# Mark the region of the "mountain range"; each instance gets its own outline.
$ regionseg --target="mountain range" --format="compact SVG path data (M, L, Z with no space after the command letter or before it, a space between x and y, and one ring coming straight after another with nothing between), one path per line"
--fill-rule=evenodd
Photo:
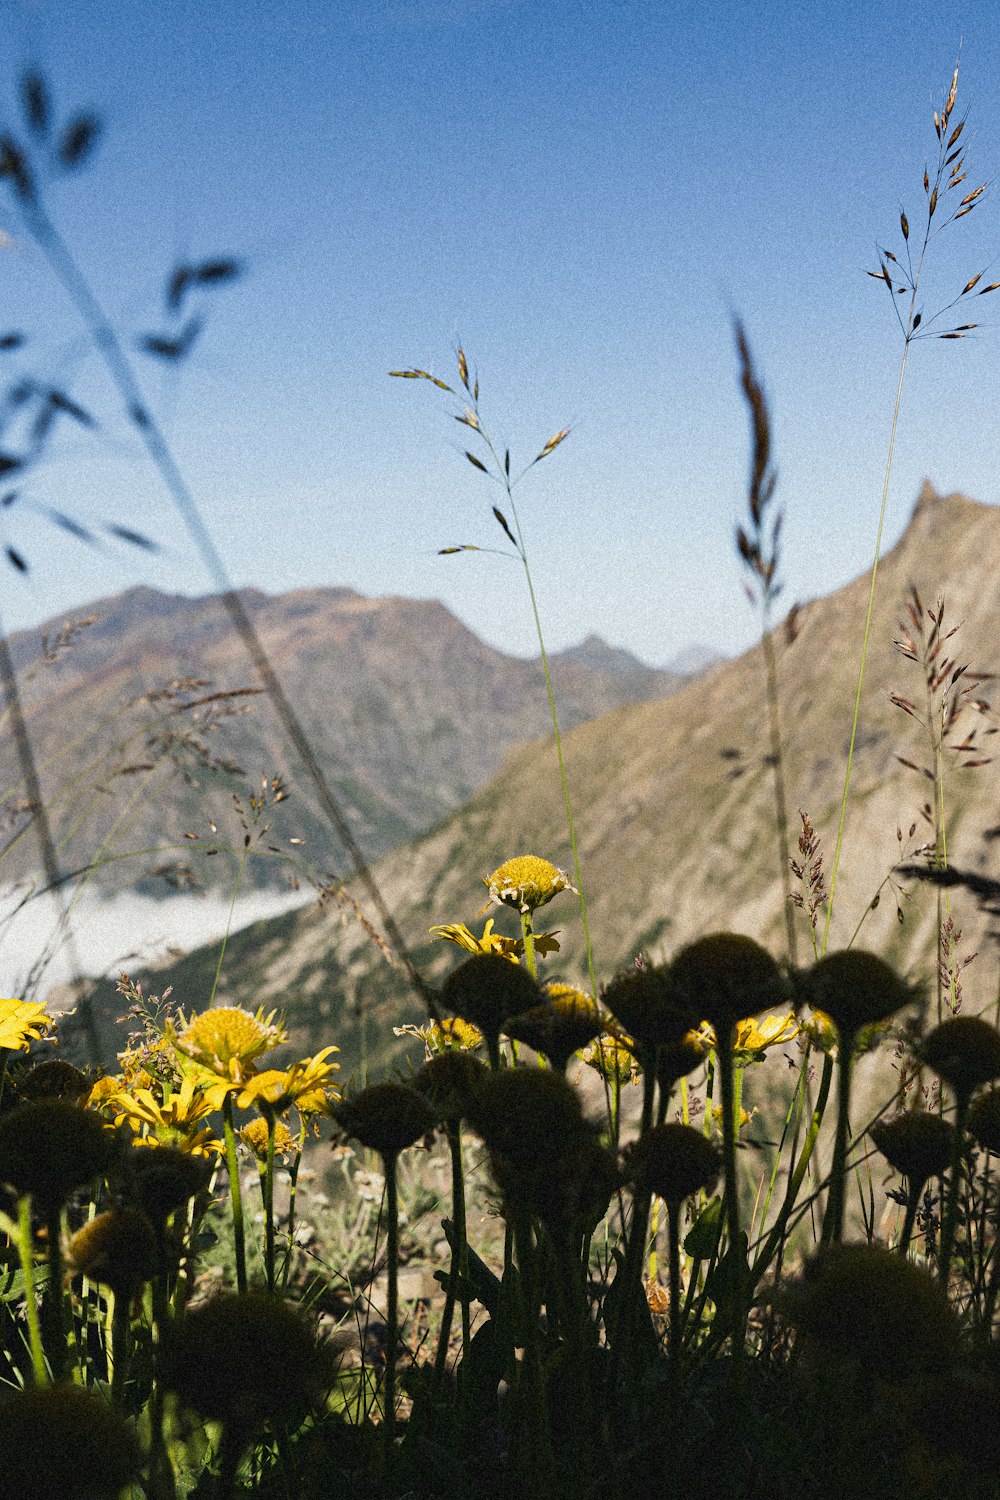
M926 484L901 540L881 561L830 942L833 949L856 940L933 985L939 917L952 913L956 957L979 954L962 975L967 1010L975 1013L997 1003L996 890L1000 836L1000 783L990 749L996 726L986 674L997 668L1000 609L1000 511L957 494L939 496ZM598 980L643 954L655 961L700 934L723 928L747 933L781 953L785 943L784 898L777 847L763 647L716 666L669 697L624 705L580 725L564 740ZM217 998L233 1003L282 1006L302 1047L339 1043L349 1068L399 1049L393 1028L422 1014L398 969L390 966L350 904L362 894L351 886L346 895L252 927L230 939ZM572 868L552 737L541 737L511 753L495 777L430 830L379 859L373 871L418 965L433 983L459 958L456 948L429 936L431 925L459 921L481 931L484 876L508 857L531 852ZM812 821L828 879L832 865L869 586L864 577L797 610L774 631L783 761L794 853L801 812ZM906 609L917 598L925 633L938 615L944 655L970 671L936 690L968 686L970 700L952 738L970 748L943 752L948 861L960 879L938 902L938 889L903 869L925 870L930 823L932 746L921 718L928 706L924 668L899 649L916 628ZM558 932L561 950L546 961L546 975L585 984L587 971L579 904L567 891L537 915ZM172 985L175 999L195 1009L206 1002L219 951L213 945L149 977L150 988ZM799 961L811 953L808 920L796 911ZM514 913L494 912L499 929L516 930ZM97 999L110 1012L115 1002L106 989Z
M277 884L304 871L338 872L345 861L318 809L310 784L290 755L268 698L256 694L254 674L219 597L187 598L138 587L10 640L31 738L64 871L97 865L100 883L147 888L231 883L245 833L232 796L242 799L242 817L253 824L247 885ZM315 588L274 596L248 589L241 598L366 856L371 858L426 830L463 803L496 773L514 746L549 732L551 724L541 661L512 658L483 643L440 603L394 597L369 599L347 588ZM670 694L688 680L684 673L657 670L594 636L551 657L552 676L561 722L567 729L625 704ZM7 882L25 874L39 861L35 841L26 831L26 806L8 720L0 720L0 785L8 789L3 874ZM247 803L264 779L278 778L291 796L254 818Z

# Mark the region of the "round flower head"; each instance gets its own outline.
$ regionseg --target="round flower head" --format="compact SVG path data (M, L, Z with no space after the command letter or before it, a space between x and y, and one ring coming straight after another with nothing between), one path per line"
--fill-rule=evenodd
M490 1171L503 1199L505 1213L518 1212L536 1216L554 1233L579 1235L593 1232L605 1214L611 1197L620 1180L616 1158L591 1132L572 1135L559 1151L536 1153L530 1162L516 1162L496 1150L489 1153Z
M484 1077L473 1098L468 1118L474 1130L481 1136L491 1151L505 1157L519 1170L535 1166L540 1155L554 1155L571 1148L573 1140L593 1133L583 1114L579 1095L559 1072L533 1066L494 1070Z
M248 1442L265 1420L295 1416L323 1391L330 1372L330 1362L304 1318L291 1305L264 1291L221 1294L190 1312L174 1328L164 1350L164 1386L177 1394L181 1404L208 1420L220 1421Z
M975 1089L1000 1077L1000 1032L980 1017L954 1016L939 1024L925 1038L920 1049L921 1060L949 1084L954 1092L960 1107L964 1108Z
M442 1052L426 1061L414 1079L413 1085L427 1101L437 1120L455 1126L468 1112L471 1106L472 1096L488 1073L485 1065L470 1052L455 1048Z
M404 1084L388 1081L370 1085L356 1094L331 1107L331 1113L345 1136L352 1137L384 1158L393 1157L416 1142L434 1127L435 1117L425 1098L414 1088Z
M19 1080L18 1091L25 1100L51 1099L56 1098L78 1101L88 1094L92 1086L90 1081L82 1071L63 1059L51 1058L33 1067Z
M527 1011L540 1003L541 991L526 969L498 955L472 955L447 976L442 987L441 998L445 1007L478 1028L493 1046L509 1017Z
M259 1116L242 1128L239 1133L242 1142L259 1162L266 1162L268 1151L268 1122L265 1116ZM274 1152L276 1156L285 1156L295 1149L295 1139L284 1121L276 1120L274 1124Z
M902 980L890 966L877 956L867 951L852 948L838 951L820 958L800 979L801 997L814 1010L821 1011L834 1022L841 1037L853 1038L863 1027L885 1021L916 999L916 992Z
M803 1277L780 1298L782 1308L802 1334L814 1341L821 1358L845 1362L872 1378L905 1380L944 1370L953 1365L959 1352L959 1325L942 1286L929 1272L884 1247L865 1244L826 1245L806 1267Z
M117 1144L113 1133L105 1128L99 1116L66 1100L56 1099L28 1102L0 1118L0 1179L21 1195L30 1194L39 1212L46 1215L59 1208L74 1190L106 1174L115 1159Z
M567 984L549 983L543 988L544 1002L521 1014L508 1019L503 1028L506 1035L529 1046L546 1057L556 1069L564 1071L572 1055L595 1038L603 1030L604 1019L599 1008L592 998L580 990Z
M598 1143L595 1130L584 1117L578 1095L560 1072L536 1067L520 1067L488 1072L476 1094L468 1119L488 1147L491 1173L504 1199L505 1210L537 1215L554 1230L565 1232L593 1227L602 1217L617 1179L614 1159Z
M724 932L708 935L678 951L668 967L671 981L689 1008L712 1024L720 1041L728 1041L731 1031L738 1021L770 1009L781 1002L784 988L778 966L770 955L750 937Z
M640 1191L653 1192L672 1206L680 1204L684 1199L701 1190L710 1191L717 1180L721 1163L718 1151L702 1132L684 1124L672 1122L651 1127L636 1142L629 1155L629 1171Z
M240 1083L257 1058L286 1041L286 1034L282 1026L274 1024L275 1011L265 1017L262 1009L253 1014L239 1007L218 1006L192 1017L179 1034L172 1034L173 1043L178 1051L218 1076Z
M137 1147L129 1154L128 1165L131 1176L131 1192L137 1204L153 1223L162 1225L171 1214L208 1185L214 1169L206 1158L178 1147L151 1145Z
M4 1492L21 1500L115 1500L127 1484L138 1475L142 1456L129 1424L115 1407L75 1385L56 1385L12 1392L0 1402L0 1449Z
M70 1257L77 1270L92 1281L109 1286L117 1297L132 1297L141 1285L156 1275L157 1265L156 1241L152 1226L145 1214L134 1208L112 1210L96 1216L72 1236L70 1243Z
M966 1122L968 1131L982 1148L994 1154L1000 1154L1000 1090L994 1089L979 1096L971 1105Z
M674 983L666 966L627 969L613 978L601 993L603 1002L640 1048L672 1047L683 1041L701 1019Z
M576 891L565 873L543 858L529 855L509 859L484 880L493 902L509 906L522 913L529 913L546 904L558 893L565 890Z
M951 1127L940 1115L914 1110L897 1115L891 1121L875 1123L868 1131L877 1148L895 1171L906 1177L912 1192L919 1192L929 1178L939 1176L948 1169L951 1159L953 1132Z

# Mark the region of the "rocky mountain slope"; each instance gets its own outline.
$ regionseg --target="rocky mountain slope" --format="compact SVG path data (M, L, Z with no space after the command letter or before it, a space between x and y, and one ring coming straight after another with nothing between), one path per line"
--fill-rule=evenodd
M657 959L696 935L723 928L745 932L782 951L785 909L775 844L772 766L768 763L762 651L759 647L664 700L625 706L577 727L565 744L598 976L605 979L640 952ZM923 704L923 673L893 646L912 585L931 609L943 594L945 629L961 626L946 648L960 662L989 672L998 668L1000 603L1000 511L957 495L939 497L927 486L900 543L882 559L831 946L845 945L862 922L859 940L916 974L932 975L937 919L936 889L893 873L931 833L921 809L930 799L928 780L899 759L929 765L922 727L890 700L891 692ZM378 861L376 876L418 963L436 980L458 959L456 948L428 938L431 924L462 921L481 930L482 877L509 856L533 851L569 869L570 858L553 744L541 738L512 755L497 776L437 827ZM418 1007L363 927L345 908L328 902L258 925L230 941L219 995L228 1001L285 1007L302 1045L341 1044L348 1064L393 1050L393 1024L420 1017ZM785 768L794 838L802 809L821 837L826 871L831 867L868 587L865 577L798 610L793 630L776 630ZM988 881L1000 879L1000 780L995 762L962 768L990 755L996 715L983 708L970 710L966 730L976 729L977 752L947 756L946 801L949 861L981 889L958 885L949 894L963 953L980 952L963 977L969 1010L977 1011L996 1001L998 954ZM587 970L576 898L565 892L539 915L560 932L561 952L547 961L547 974L584 982ZM189 1006L204 1005L217 952L206 948L150 979ZM805 920L798 926L800 959L810 952ZM974 694L983 704L991 697L985 681Z

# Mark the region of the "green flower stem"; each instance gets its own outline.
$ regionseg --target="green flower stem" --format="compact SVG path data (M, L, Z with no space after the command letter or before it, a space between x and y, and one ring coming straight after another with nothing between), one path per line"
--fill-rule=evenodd
M274 1110L267 1110L266 1117L268 1133L267 1138L266 1160L262 1177L262 1191L265 1227L265 1261L267 1288L272 1294L275 1290L276 1274L275 1255L274 1188L276 1116Z
M286 1289L290 1275L293 1255L297 1202L297 1181L303 1155L306 1132L306 1120L300 1116L300 1125L296 1151L289 1170L289 1200L287 1222L287 1244L281 1274L282 1290Z
M789 1178L785 1196L779 1215L754 1263L751 1274L751 1286L756 1287L779 1251L783 1253L786 1231L813 1154L827 1106L833 1075L833 1063L829 1054L825 1054L817 1099L798 1160Z
M468 1276L468 1253L464 1174L460 1122L446 1122L446 1130L452 1166L452 1219L453 1227L451 1265L435 1363L435 1380L438 1385L445 1371L458 1282L463 1284L463 1295L461 1300L463 1356L468 1349L471 1338L471 1312L468 1297L465 1293Z
M794 968L797 964L797 934L791 894L791 856L784 775L784 756L781 736L777 668L772 632L769 628L769 609L765 606L762 628L762 640L765 663L766 690L770 739L770 757L773 771L777 846L783 894L783 907L789 961Z
M131 1296L121 1291L114 1291L113 1296L113 1307L111 1323L111 1345L112 1365L110 1394L112 1405L119 1407L123 1406L125 1387L131 1352L130 1307Z
M667 1202L669 1246L669 1353L672 1377L675 1391L680 1391L682 1348L683 1314L681 1298L680 1253L680 1201L672 1200Z
M748 1287L747 1268L743 1257L736 1147L738 1132L738 1118L736 1114L736 1091L731 1034L718 1039L717 1055L721 1089L723 1152L725 1187L724 1193L730 1255L734 1269L732 1342L735 1371L739 1371L743 1365L747 1311Z
M849 1100L855 1033L846 1031L841 1034L838 1052L838 1112L829 1192L822 1233L823 1243L837 1244L842 1240L849 1137Z
M46 1215L47 1253L49 1274L46 1303L49 1313L51 1342L49 1350L49 1360L54 1382L63 1380L66 1371L67 1351L63 1257L62 1253L61 1210L57 1209Z
M939 1276L942 1284L946 1290L948 1286L956 1232L959 1189L965 1134L965 1123L969 1106L969 1095L957 1097L947 1198L942 1218L941 1235L939 1254Z
M244 1213L237 1155L235 1131L233 1121L233 1098L231 1093L226 1093L222 1107L227 1168L230 1190L230 1200L238 1292L246 1292L248 1283L247 1276Z
M533 979L537 979L537 965L531 911L522 910L520 914L525 953L525 966Z
M152 1500L176 1500L176 1482L165 1439L164 1428L164 1393L160 1370L160 1362L169 1322L169 1301L166 1274L165 1240L162 1225L157 1232L158 1248L158 1272L151 1284L151 1315L154 1357L154 1379L150 1401L149 1489Z
M860 657L835 849L831 872L821 948L823 955L827 951L848 806L854 754L860 717L865 672L875 603L877 578L894 450L915 307L916 287L915 281L910 307L891 424L879 515L871 569L866 615Z
M35 1290L34 1264L30 1198L26 1195L19 1200L18 1213L18 1251L25 1284L25 1298L34 1383L37 1387L43 1387L51 1383L43 1349L39 1311Z
M395 1386L398 1339L398 1260L399 1248L397 1154L391 1153L383 1158L386 1192L387 1240L387 1314L385 1384L383 1430L384 1455L383 1464L383 1486L386 1494L391 1493L391 1478L395 1448Z
M982 1338L988 1348L991 1344L994 1315L1000 1286L1000 1255L995 1247L1000 1246L1000 1199L998 1199L995 1210L993 1229L994 1235L994 1248L983 1306Z
M897 1247L900 1254L905 1257L907 1255L915 1224L920 1199L927 1179L911 1181L907 1179L907 1201L903 1227Z
M641 1058L643 1090L643 1097L640 1127L640 1135L644 1133L652 1126L654 1111L654 1099L657 1071L657 1051L655 1047L643 1046Z
M539 1495L551 1494L555 1471L544 1391L537 1309L538 1287L538 1268L529 1216L518 1208L513 1215L513 1228L519 1274L525 1345L517 1391L517 1421L524 1477L532 1476Z

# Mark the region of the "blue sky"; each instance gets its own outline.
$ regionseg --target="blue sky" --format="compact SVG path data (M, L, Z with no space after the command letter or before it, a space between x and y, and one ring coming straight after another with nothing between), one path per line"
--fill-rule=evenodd
M744 508L749 440L729 325L733 310L744 318L771 403L784 530L784 603L825 592L861 572L870 559L902 342L886 292L865 276L880 244L899 250L899 208L920 222L923 166L935 147L932 123L962 45L958 114L970 109L970 186L995 179L1000 163L1000 41L992 5L969 3L953 15L919 0L896 20L880 4L582 3L455 0L353 3L155 0L0 0L10 72L0 76L0 111L14 125L18 68L34 63L50 78L60 114L92 105L106 125L93 167L53 187L49 205L99 295L128 339L163 327L162 286L176 261L233 253L247 262L245 279L205 300L206 328L183 368L164 369L136 355L144 384L234 580L274 591L321 584L440 599L489 642L520 655L534 650L530 611L517 568L495 556L438 557L447 543L502 544L489 510L498 495L467 463L452 406L428 384L389 380L387 370L419 364L451 380L458 338L480 375L482 418L519 464L566 424L572 435L516 492L549 645L559 649L594 631L656 663L695 641L732 652L752 641L757 622L743 595L731 536ZM31 373L59 380L102 419L96 436L66 426L16 504L0 514L3 536L32 562L29 576L0 575L0 609L7 629L25 627L137 582L194 594L212 587L59 292L5 200L0 209L3 326L31 336L0 368L0 380ZM907 377L888 515L889 542L904 528L922 480L1000 503L998 329L986 326L974 339L916 344ZM1000 216L994 196L931 245L925 285L928 315L980 270L1000 281ZM82 522L117 521L148 531L162 546L153 559L117 545L95 552L55 532L31 506L57 505ZM1000 292L975 306L987 325L1000 319Z

